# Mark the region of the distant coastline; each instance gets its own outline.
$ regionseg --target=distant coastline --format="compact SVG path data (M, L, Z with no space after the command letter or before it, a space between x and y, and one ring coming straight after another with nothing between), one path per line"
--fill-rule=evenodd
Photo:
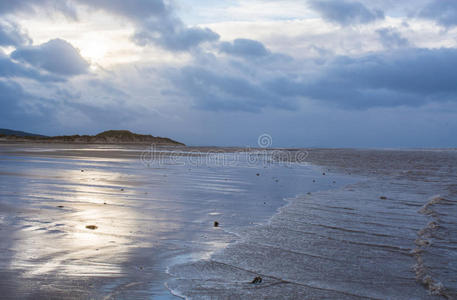
M0 133L0 142L22 142L45 143L59 143L82 144L154 144L172 146L186 146L184 144L166 137L157 137L150 135L145 135L133 133L127 130L113 130L105 131L96 135L82 135L60 136L53 136L51 137L10 130L2 130Z

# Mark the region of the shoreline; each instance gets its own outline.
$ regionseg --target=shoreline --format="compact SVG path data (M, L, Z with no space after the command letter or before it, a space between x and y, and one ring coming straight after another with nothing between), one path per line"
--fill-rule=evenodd
M322 195L331 195L336 196L341 192L338 190L352 190L357 186L363 190L360 186L372 182L371 185L378 184L381 179L386 176L385 172L378 172L378 169L374 170L367 168L357 170L353 168L349 171L339 164L329 164L321 165L311 162L315 166L325 169L331 168L340 174L345 174L354 178L359 177L356 183L334 190L327 190L300 197L292 198L290 202L278 208L277 212L270 218L266 224L251 227L247 232L254 231L254 235L246 234L234 243L229 245L215 254L208 261L200 261L174 266L171 272L174 276L174 280L183 282L174 285L167 282L168 288L175 294L192 299L194 295L193 288L185 282L189 272L194 275L200 272L199 276L204 276L204 272L216 272L216 278L222 281L219 283L207 283L212 280L209 277L203 280L192 280L193 284L199 286L199 291L203 293L208 292L204 296L212 297L211 290L217 290L223 295L227 296L244 297L243 290L249 289L249 276L244 276L245 280L237 283L223 282L223 277L231 277L230 272L237 272L241 270L248 272L252 275L260 275L265 280L270 280L269 284L278 286L282 284L293 283L280 277L269 275L268 272L264 273L251 271L254 265L261 265L260 261L249 257L257 255L246 246L242 247L244 243L255 235L259 228L268 227L275 223L275 219L280 219L283 212L290 210L290 207L297 206L300 201ZM433 198L424 197L422 202L413 205L418 208L411 210L411 220L422 220L412 231L411 238L407 244L402 244L401 240L403 236L397 241L398 245L391 245L388 241L375 245L382 248L386 247L394 249L409 258L403 270L404 274L409 274L409 283L403 281L403 285L407 287L406 289L397 283L396 287L401 292L395 297L395 293L388 297L396 298L406 294L411 295L415 294L421 298L429 298L440 297L451 298L456 295L452 287L447 287L437 279L434 278L427 273L424 261L420 255L423 250L424 245L418 242L426 229L432 224L433 229L437 228L436 222L429 223L427 214L420 210L420 208L425 209L431 204L437 203L436 197L428 195ZM343 290L330 288L322 295L314 295L318 298L337 292L337 296L347 295L349 298L358 297L382 298L386 296L381 290L379 294L367 291L360 294L347 294L344 290L344 285L340 286ZM325 289L324 286L313 286L312 284L306 288L305 294L294 296L302 296L308 293L314 289ZM221 262L227 266L234 266L238 271L218 266L214 266L215 262ZM241 261L249 261L251 258L255 263L242 267L239 265L235 265ZM241 255L236 262L229 258L234 255ZM215 271L219 268L223 268L226 275L223 275ZM390 179L398 178L399 174L390 174ZM409 176L416 180L414 172L409 171ZM266 294L256 294L252 290L251 292L258 297L266 296ZM382 199L390 199L387 197L377 195ZM385 193L383 193L375 188L374 192L378 191L380 195ZM335 228L334 225L329 224L328 228ZM263 239L272 238L264 235ZM224 284L226 289L227 294L224 294ZM364 233L358 229L354 232ZM391 236L397 239L395 233ZM270 255L266 255L266 257L275 257ZM238 287L230 287L231 284ZM184 291L180 290L184 285ZM315 258L320 258L320 256L315 256ZM270 293L275 292L270 289ZM320 294L316 290L313 292ZM290 219L285 222L293 221ZM401 193L406 191L398 191ZM246 253L250 253L248 257ZM227 262L235 263L235 264L231 264ZM409 206L413 204L406 204Z

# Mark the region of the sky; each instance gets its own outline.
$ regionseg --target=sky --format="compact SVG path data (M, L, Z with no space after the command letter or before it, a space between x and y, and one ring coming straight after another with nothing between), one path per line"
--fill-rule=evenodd
M49 135L92 134L111 129L126 129L134 132L169 137L189 145L256 146L259 135L268 134L273 138L273 147L360 147L364 148L457 147L457 0L437 0L372 1L364 0L168 0L0 0L0 127Z

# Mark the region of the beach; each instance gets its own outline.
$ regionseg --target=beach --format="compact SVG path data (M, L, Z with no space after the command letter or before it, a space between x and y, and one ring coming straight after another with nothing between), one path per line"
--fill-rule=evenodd
M0 143L0 288L3 298L116 299L146 298L161 299L320 299L324 298L351 299L453 299L457 297L457 283L454 275L457 270L457 186L457 150L398 150L294 149L275 151L264 149L174 147L151 148L143 145L85 145ZM262 282L252 283L257 276Z

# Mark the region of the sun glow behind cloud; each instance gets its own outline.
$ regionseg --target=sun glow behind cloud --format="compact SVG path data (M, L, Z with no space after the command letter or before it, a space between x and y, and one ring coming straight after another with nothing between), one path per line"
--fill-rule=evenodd
M55 38L60 38L67 41L79 49L81 56L94 66L108 67L116 64L129 63L137 61L141 59L142 48L136 45L131 41L131 37L134 31L134 27L126 21L120 21L112 16L101 12L94 14L83 12L78 21L66 18L58 15L51 18L47 17L41 17L19 21L20 25L27 30L28 34L33 40L34 45L41 44ZM60 26L55 26L57 22Z

